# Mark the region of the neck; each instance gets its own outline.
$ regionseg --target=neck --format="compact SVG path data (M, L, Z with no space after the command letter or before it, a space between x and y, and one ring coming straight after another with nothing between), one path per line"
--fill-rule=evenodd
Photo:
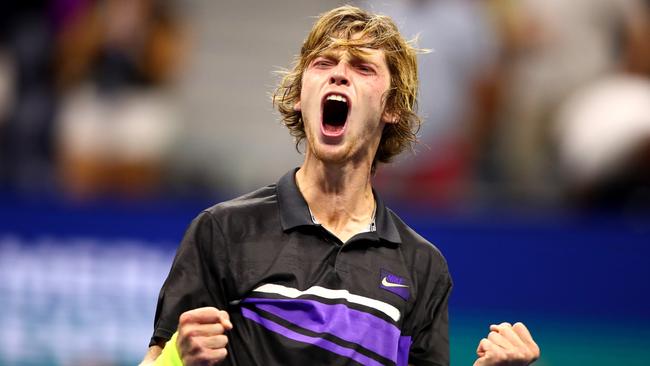
M344 243L352 236L364 230L370 225L375 206L375 202L370 181L371 175L371 165L366 163L361 165L349 163L338 165L326 163L319 160L306 157L305 161L296 174L296 182L312 213L320 223Z

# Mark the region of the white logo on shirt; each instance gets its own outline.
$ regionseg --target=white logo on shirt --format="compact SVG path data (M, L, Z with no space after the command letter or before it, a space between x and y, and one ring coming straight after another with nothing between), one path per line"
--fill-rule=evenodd
M387 276L384 276L382 280L382 285L386 287L401 287L406 288L409 286L405 285L396 283L389 282Z

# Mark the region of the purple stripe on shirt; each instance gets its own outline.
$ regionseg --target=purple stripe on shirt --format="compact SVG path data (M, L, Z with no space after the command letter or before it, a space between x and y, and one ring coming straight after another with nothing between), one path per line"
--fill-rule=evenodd
M394 325L374 315L347 307L343 304L325 304L314 300L300 299L247 298L241 302L255 304L256 307L279 317L293 324L316 333L327 333L349 342L357 344L385 358L397 363L399 350L400 330Z
M398 355L397 362L397 366L408 366L408 361L409 353L412 342L411 336L401 336L399 340Z
M251 310L246 308L241 309L242 314L245 318L249 319L274 332L296 341L313 345L329 351L344 357L346 357L364 365L373 366L382 366L381 363L351 349L336 344L325 339L304 335L296 332L270 320L262 317L258 314Z

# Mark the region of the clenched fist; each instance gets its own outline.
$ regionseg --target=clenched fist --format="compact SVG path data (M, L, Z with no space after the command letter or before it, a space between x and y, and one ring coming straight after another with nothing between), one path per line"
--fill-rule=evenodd
M489 335L481 340L477 349L478 358L473 366L527 366L539 358L540 354L540 350L538 346L534 341L529 331L523 323L516 323L512 325L508 323L502 323L498 325L491 325Z
M227 312L219 310L213 307L204 307L185 312L179 317L178 334L176 344L180 356L185 366L202 365L213 365L223 361L227 355L226 347L228 340L225 332L233 328Z

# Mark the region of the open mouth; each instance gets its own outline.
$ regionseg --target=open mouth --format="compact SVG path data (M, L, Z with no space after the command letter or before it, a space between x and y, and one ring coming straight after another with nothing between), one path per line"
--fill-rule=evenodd
M347 99L345 96L338 94L331 94L326 96L323 103L322 122L322 129L324 134L332 136L340 135L344 130L348 115L349 109L349 104Z

